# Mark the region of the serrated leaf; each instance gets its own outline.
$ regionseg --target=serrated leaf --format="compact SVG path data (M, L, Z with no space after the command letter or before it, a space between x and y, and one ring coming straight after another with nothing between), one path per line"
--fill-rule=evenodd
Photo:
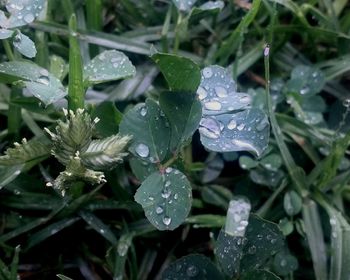
M0 81L6 83L12 83L22 81L29 93L33 95L39 99L47 105L55 102L63 98L67 93L61 82L57 78L51 74L45 69L33 63L25 61L13 61L9 62L5 62L0 64Z
M6 0L6 10L10 13L10 17L0 21L0 25L5 28L12 28L21 26L26 25L34 21L35 18L39 16L39 14L43 9L45 5L46 0Z
M196 0L172 0L175 5L180 11L189 12L194 4L198 1Z
M302 96L307 97L312 96L318 93L322 90L324 86L326 81L325 76L321 71L316 68L304 65L300 65L295 67L292 71L290 80L286 84L285 92L296 93Z
M122 162L124 157L128 154L123 152L129 142L131 138L130 136L123 136L115 135L99 140L94 140L90 143L88 147L81 156L83 164L95 170L103 170L107 169L112 168L118 163Z
M157 53L151 56L160 69L166 80L171 91L182 91L195 92L200 84L200 70L197 64L191 60L187 58L171 54Z
M121 52L114 50L109 50L103 52L90 61L84 68L84 83L87 85L92 85L110 81L117 80L133 76L136 72L135 68L132 64L127 56Z
M202 110L201 103L197 99L195 93L185 92L163 92L160 96L160 106L162 110L165 114L169 121L171 126L171 133L170 148L171 152L176 152L181 146L184 142L191 138L193 134L198 127L202 114Z
M156 102L150 99L146 99L146 104L139 104L127 112L125 114L119 128L122 135L129 135L133 136L132 143L129 148L130 152L141 159L147 161L154 163L164 160L168 153L170 138L170 134L171 132L168 121Z
M16 34L13 39L13 45L17 50L19 52L25 56L29 58L31 58L35 57L37 52L34 42L27 36L23 34L19 31L16 31Z
M147 218L158 230L173 230L182 224L188 215L191 207L192 199L192 195L191 186L185 175L176 169L171 168L167 168L163 174L158 171L152 174L144 181L135 194L135 199L144 209Z
M25 164L31 162L31 161L42 160L50 156L50 145L42 141L36 140L32 140L28 142L26 140L22 140L22 144L16 143L14 148L10 148L6 150L5 155L0 156L0 165L11 166Z
M6 39L11 37L13 35L14 31L5 29L0 29L0 40Z
M204 116L200 122L199 131L201 135L201 141L204 146L210 150L220 152L245 151L251 152L259 157L267 147L270 133L270 126L266 116L261 110L255 108L232 114L222 114L213 116Z
M189 255L177 260L171 264L166 269L163 273L161 279L176 280L176 279L187 280L223 280L224 278L215 266L210 260L210 259L202 255L196 254L192 254L194 255Z

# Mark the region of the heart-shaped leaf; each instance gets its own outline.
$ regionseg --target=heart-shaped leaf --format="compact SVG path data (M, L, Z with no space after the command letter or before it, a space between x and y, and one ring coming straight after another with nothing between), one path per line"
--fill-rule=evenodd
M126 135L130 135L133 137L131 146L130 146L129 151L136 156L143 160L151 162L151 163L160 162L165 159L168 153L170 138L170 134L171 132L168 121L156 102L150 99L147 99L145 104L139 104L127 112L124 116L119 128L121 134Z
M156 172L152 174L144 181L135 194L135 200L140 204L141 204L149 221L159 230L173 230L183 223L190 211L192 200L191 186L185 175L176 169L168 167L164 173Z
M200 83L201 76L199 66L191 60L187 58L175 55L161 53L157 53L152 56L152 58L159 67L167 82L170 90L175 91L183 91L196 92L197 89Z
M33 63L24 61L13 61L9 62L5 62L0 64L0 82L10 83L22 81L29 93L33 95L39 99L47 105L55 102L63 98L67 94L65 89L60 81L56 77L51 74L45 69Z
M27 36L23 34L19 31L16 31L17 34L14 36L13 41L13 45L20 53L29 58L31 58L35 57L37 52L34 42Z
M168 268L163 272L161 279L166 280L164 279L173 280L177 279L186 280L222 280L224 279L220 272L217 269L213 263L206 257L202 255L196 254L192 254L194 255L189 255L182 258L170 264Z
M196 97L196 93L184 92L164 92L161 93L159 102L162 110L165 114L169 121L171 126L171 134L170 149L172 152L176 152L186 140L190 139L193 134L198 127L200 120L202 116L202 109L201 104Z
M84 82L87 86L120 79L126 78L135 75L136 70L126 55L121 52L114 50L109 50L103 52L90 61L84 68Z
M172 0L175 5L180 11L189 12L193 6L197 1L198 0Z
M237 92L236 84L229 73L225 68L215 65L203 68L201 83L197 91L198 96L202 103L203 107L203 117L200 122L200 126L199 131L201 135L201 142L207 149L219 152L248 151L252 152L259 157L266 148L268 144L269 136L269 123L266 115L262 110L255 108L249 109L252 99L250 95Z
M12 28L21 26L26 25L34 21L35 18L39 16L40 13L43 9L45 5L46 0L6 0L6 9L10 14L10 18L5 18L1 17L0 24L3 28Z

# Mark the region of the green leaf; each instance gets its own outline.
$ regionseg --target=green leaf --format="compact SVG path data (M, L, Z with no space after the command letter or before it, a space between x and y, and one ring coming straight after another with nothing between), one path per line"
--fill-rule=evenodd
M11 37L13 35L14 31L13 30L1 29L0 27L0 40L6 39Z
M308 66L300 65L294 68L291 74L291 78L286 84L285 92L296 93L302 96L307 97L312 96L320 92L323 88L326 82L324 74L319 69Z
M188 215L191 207L192 199L191 185L184 174L175 169L168 167L164 173L156 172L152 174L144 181L135 194L135 199L144 209L147 218L158 230L173 230L182 224Z
M38 160L40 161L50 156L50 145L42 141L38 140L32 140L28 142L24 139L23 139L21 144L15 143L15 148L10 148L6 150L5 155L0 156L0 165L10 166L23 164Z
M225 68L215 65L204 68L201 72L201 80L200 85L197 90L197 94L203 105L203 115L216 115L249 108L252 100L251 96L245 93L241 93L237 92L237 85L229 72Z
M117 109L113 102L104 101L95 108L92 110L91 115L93 119L98 118L99 122L95 126L98 134L102 137L108 137L118 133L119 129L119 125L121 121L123 116L121 112Z
M148 161L153 163L160 162L165 159L168 153L170 138L170 134L171 132L168 121L156 102L150 99L146 99L146 104L139 104L127 112L126 112L120 125L120 134L125 135L130 135L133 137L131 146L130 146L129 151L137 157L143 160Z
M186 280L223 280L224 278L215 266L210 260L210 259L202 255L194 254L183 257L169 265L163 273L161 279L166 280L164 279L173 280L177 279Z
M223 9L225 5L223 1L207 1L207 2L198 7L194 7L191 11L189 18L189 20L190 24L194 24L198 23L201 19L211 16L215 16L216 15Z
M134 175L135 175L138 180L142 181L146 179L147 177L159 169L157 167L155 164L145 161L141 160L140 158L134 157L129 160L129 162L130 166Z
M34 21L34 19L38 16L45 6L45 0L7 0L6 3L6 8L10 15L9 19L4 20L4 19L0 21L0 25L5 28L12 28L21 26L29 24Z
M259 162L254 160L254 159L248 156L241 156L239 159L239 164L241 168L247 170L252 169L258 166Z
M23 168L23 165L15 165L13 166L0 166L0 189L1 189L5 186L13 181L21 172Z
M281 170L280 169L276 172L268 170L261 168L255 168L257 169L251 170L249 175L252 181L258 184L270 187L271 188L276 188L284 177L285 177L285 173Z
M225 273L231 277L235 275L240 274L242 277L251 273L255 270L263 268L268 259L282 249L284 245L284 238L282 233L279 229L277 225L261 219L256 216L251 215L249 219L247 227L244 236L235 236L228 234L222 230L219 235L217 242L216 253L219 262Z
M270 171L277 172L280 168L282 164L282 159L280 155L278 154L270 154L263 158L262 158L260 162L262 166L266 169Z
M258 270L254 270L248 273L243 275L240 279L241 280L277 280L281 280L281 278L269 271L265 270L261 270L257 269Z
M37 52L34 42L27 36L23 34L19 31L14 31L16 32L16 34L13 38L13 45L20 53L29 58L31 58L35 57Z
M175 5L176 6L178 10L185 12L189 12L194 4L198 1L196 0L172 0Z
M64 280L73 280L73 279L68 277L61 274L58 274L56 275L59 279Z
M66 218L52 224L37 232L30 236L28 243L27 249L31 248L36 245L42 242L53 235L57 234L57 233L66 228L70 226L76 222L81 219L78 217L69 217L71 218Z
M118 242L113 232L112 231L105 223L92 213L88 211L80 211L79 213L85 222L89 225L97 232L107 240L113 245L116 246Z
M121 52L114 50L108 50L100 54L90 61L84 68L84 85L88 86L105 82L122 79L136 75L136 70L126 55Z
M297 214L301 211L302 207L302 200L300 196L294 191L290 191L286 193L284 197L284 208L286 212L289 216L293 216Z
M153 59L160 69L166 80L171 91L181 91L196 92L197 89L200 83L201 76L199 66L191 60L187 58L171 54L157 53L152 56L152 60Z
M0 64L0 81L6 83L12 83L22 81L29 93L33 95L39 99L47 105L55 102L63 98L67 94L65 89L60 81L46 70L33 63L25 61L12 61L10 62L5 62Z
M277 274L282 276L286 276L289 274L294 272L298 267L298 262L296 258L290 254L284 251L280 252L275 255L273 264L274 270Z
M161 92L159 103L162 110L165 114L169 121L171 126L171 135L170 148L171 152L177 152L181 145L185 142L192 137L193 134L198 127L200 120L202 116L202 110L201 103L197 99L195 93L183 92Z
M216 185L211 185L207 186L204 186L201 191L201 195L204 202L220 207L224 209L227 209L229 202L233 197L233 195L230 190L222 186Z

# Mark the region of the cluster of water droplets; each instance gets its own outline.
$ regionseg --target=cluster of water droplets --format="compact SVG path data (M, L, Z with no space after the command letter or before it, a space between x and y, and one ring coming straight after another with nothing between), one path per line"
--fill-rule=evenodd
M4 28L12 28L25 25L33 22L35 18L39 16L40 12L44 9L45 0L24 0L20 1L12 0L8 0L6 6L6 10L10 13L10 17L0 21L0 25Z

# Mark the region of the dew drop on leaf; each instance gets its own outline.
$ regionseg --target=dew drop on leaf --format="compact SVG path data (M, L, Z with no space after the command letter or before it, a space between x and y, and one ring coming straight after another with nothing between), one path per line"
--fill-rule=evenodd
M148 156L149 154L149 147L146 145L142 143L141 143L137 145L135 149L136 152L139 156L144 158Z
M166 226L170 225L171 221L171 218L166 216L164 216L163 221L163 222Z

